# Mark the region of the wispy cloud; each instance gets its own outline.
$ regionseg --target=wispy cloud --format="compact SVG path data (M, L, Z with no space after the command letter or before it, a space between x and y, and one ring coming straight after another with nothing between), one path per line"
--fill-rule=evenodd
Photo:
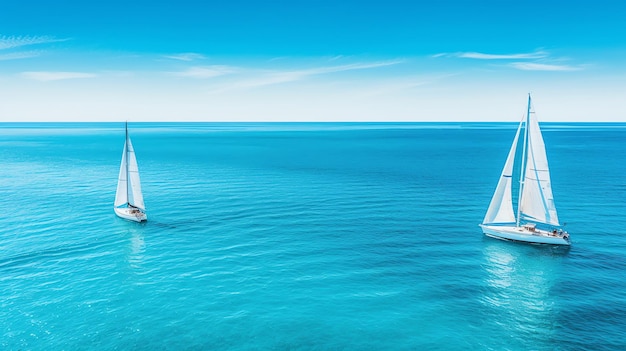
M182 61L191 62L189 61L201 60L206 58L204 55L196 53L179 53L181 54L165 55L164 57L169 59Z
M202 79L208 79L225 76L229 77L214 82L212 93L242 89L249 89L272 85L281 84L303 80L315 76L357 70L373 69L400 64L405 60L394 60L336 65L323 65L315 67L283 69L252 68L243 66L239 67L224 65L198 66L191 67L183 71L175 72L169 72L170 75L187 78ZM283 66L288 65L294 65L286 62Z
M458 75L453 73L442 73L440 74L426 74L384 78L376 80L376 84L359 87L357 88L363 96L374 97L374 96L389 95L398 96L411 91L417 88L421 88L425 86L432 85Z
M544 51L536 51L529 53L500 54L493 54L477 52L468 52L446 53L441 53L432 55L433 58L444 57L453 57L474 59L483 60L510 60L533 59L539 59L547 57L548 53Z
M327 60L331 61L335 61L340 60L346 57L343 55L336 55L331 57Z
M306 69L298 71L293 72L305 76L332 73L345 71L358 70L377 68L395 65L405 62L405 60L398 59L396 60L392 60L375 62L363 63L357 63L341 65L321 67L309 69Z
M73 79L78 79L93 78L98 76L92 73L78 72L63 72L59 71L55 72L45 71L40 71L36 72L22 72L21 75L23 77L29 79L41 81L51 81Z
M36 57L41 55L41 51L24 51L22 52L14 52L10 53L0 54L0 61L22 59Z
M478 60L505 61L516 61L512 62L504 63L503 66L527 71L576 71L584 69L584 65L574 65L560 64L559 62L569 61L567 58L557 58L551 57L550 53L542 50L538 50L533 52L527 53L499 54L492 54L475 52L442 53L430 56L434 58L446 57L465 58Z
M214 65L210 66L202 66L192 67L180 72L172 72L171 74L181 77L193 78L204 79L220 76L237 72L238 69L234 67L223 65Z
M50 36L0 36L0 50L10 49L24 46L57 42L67 41L68 39L57 38Z
M578 66L549 64L529 62L516 62L509 64L513 67L520 70L533 71L573 71L582 70L582 67Z
M237 84L237 87L242 88L250 88L298 81L306 78L319 75L349 71L370 69L396 65L404 62L404 60L391 60L386 61L363 63L355 63L342 65L326 66L302 69L279 71L266 71L254 78L242 81Z
M523 59L538 59L547 57L549 55L545 52L541 51L535 51L537 52L529 53L507 54L491 54L475 52L471 52L459 53L457 57L465 58L485 60L500 60Z

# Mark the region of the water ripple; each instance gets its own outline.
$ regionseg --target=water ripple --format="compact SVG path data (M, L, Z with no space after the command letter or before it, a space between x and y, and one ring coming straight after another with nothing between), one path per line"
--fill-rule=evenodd
M546 138L554 171L554 189L560 217L567 222L575 244L568 250L503 242L483 237L477 224L482 219L514 127L489 124L485 126L364 128L323 128L255 126L168 125L161 129L149 124L133 133L150 220L142 225L115 218L112 208L123 135L110 126L20 129L4 133L0 144L1 190L7 201L0 202L0 213L11 214L0 219L0 349L118 350L123 349L320 349L381 350L404 349L513 350L617 350L626 348L623 337L626 312L625 283L621 277L626 265L621 218L626 188L617 180L626 178L626 170L618 156L626 153L624 128L553 128ZM571 148L587 135L585 147Z

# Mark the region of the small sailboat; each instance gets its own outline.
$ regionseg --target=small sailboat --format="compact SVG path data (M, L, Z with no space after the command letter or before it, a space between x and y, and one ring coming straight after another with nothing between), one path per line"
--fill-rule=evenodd
M544 143L538 121L534 113L531 109L531 98L529 93L527 113L520 123L495 192L481 226L482 230L485 235L499 239L533 243L561 245L570 245L569 234L563 230L558 218L552 192L548 163ZM512 191L513 172L517 157L517 147L520 141L519 137L523 133L521 156L519 171L519 189L516 215L513 210Z
M145 212L145 206L141 188L138 166L134 150L128 133L127 122L126 124L126 136L121 163L115 200L114 205L114 210L117 216L129 220L138 222L147 221L147 216Z

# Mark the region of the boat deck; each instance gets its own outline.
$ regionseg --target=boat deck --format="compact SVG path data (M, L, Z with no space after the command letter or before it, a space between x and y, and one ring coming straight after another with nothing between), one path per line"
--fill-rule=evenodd
M555 231L549 231L538 229L533 226L527 226L527 225L519 227L515 226L497 226L481 225L484 234L491 237L499 239L542 244L565 245L570 245L570 240L567 232L554 230Z

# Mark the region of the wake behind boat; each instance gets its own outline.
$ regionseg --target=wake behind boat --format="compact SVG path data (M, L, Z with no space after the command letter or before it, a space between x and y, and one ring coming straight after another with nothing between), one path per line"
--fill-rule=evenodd
M531 109L531 98L529 93L527 113L524 119L520 123L499 181L484 219L480 225L485 235L499 239L543 244L570 245L569 234L563 230L559 222L553 197L545 146L535 113ZM520 162L520 182L517 206L517 214L514 214L512 196L512 180L517 148L523 127L523 143Z
M145 212L145 206L141 188L138 166L134 150L128 133L127 122L126 124L126 136L118 180L118 183L114 205L114 210L117 216L129 220L138 222L147 221L147 216Z

